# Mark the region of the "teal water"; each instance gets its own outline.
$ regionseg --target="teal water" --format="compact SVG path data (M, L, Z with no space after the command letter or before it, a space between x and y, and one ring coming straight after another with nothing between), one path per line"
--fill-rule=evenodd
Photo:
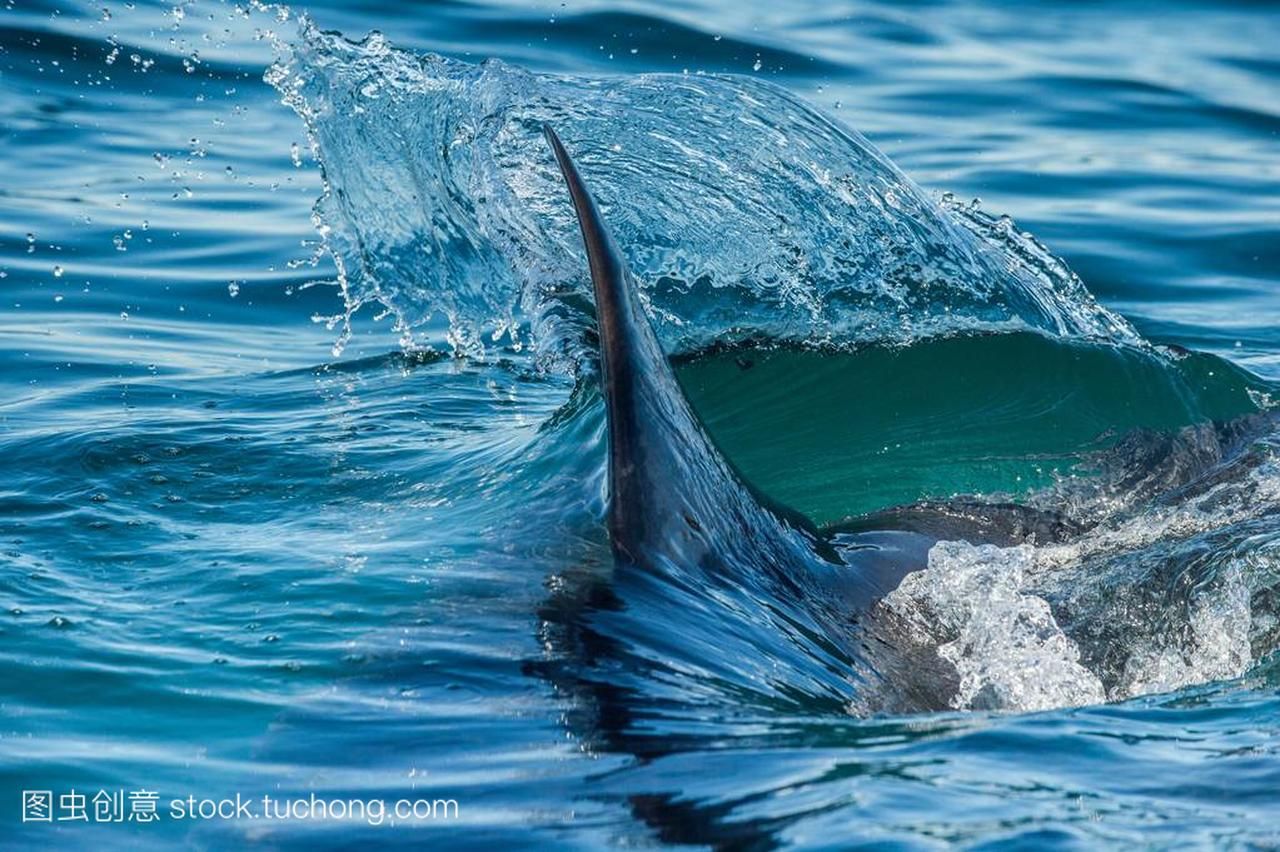
M1280 373L1276 12L1266 4L774 4L317 4L289 9L213 3L10 3L0 10L0 763L0 846L84 848L409 845L933 847L1266 846L1280 841L1280 490L1272 406ZM948 544L885 604L909 644L935 650L956 683L944 706L925 713L861 691L826 642L783 618L787 601L735 600L615 574L604 528L604 424L593 382L590 310L572 216L539 132L554 122L604 204L691 398L729 458L763 491L824 523L911 501L967 495L1055 508L1086 530L1072 540L998 549ZM172 799L248 796L456 800L456 820L174 819ZM22 790L158 792L161 819L153 823L22 822Z

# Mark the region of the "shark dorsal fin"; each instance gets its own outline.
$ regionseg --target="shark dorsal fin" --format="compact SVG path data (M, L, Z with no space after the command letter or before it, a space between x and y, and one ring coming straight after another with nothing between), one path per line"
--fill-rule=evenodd
M708 554L736 550L745 539L789 537L806 524L765 506L720 454L690 406L637 297L631 274L578 170L553 129L544 129L570 192L579 222L591 272L599 333L603 394L606 406L609 448L609 530L615 549L629 561L647 568L664 559L666 570L713 570Z

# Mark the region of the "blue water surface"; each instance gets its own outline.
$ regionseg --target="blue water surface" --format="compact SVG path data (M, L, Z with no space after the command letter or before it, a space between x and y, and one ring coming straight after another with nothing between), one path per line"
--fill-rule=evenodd
M1269 3L421 3L5 2L0 29L0 846L16 848L459 846L931 847L1272 846L1280 840L1280 481L1271 401L1280 377L1280 17ZM605 528L604 421L595 389L585 271L571 213L539 132L555 123L599 194L692 397L720 443L756 484L823 522L912 500L975 493L1060 504L1104 530L1075 546L945 551L895 605L943 636L970 681L935 712L866 701L829 661L824 643L687 588L648 588L616 578ZM173 799L453 800L455 816L411 819L177 819ZM160 819L73 819L63 795L156 792ZM25 820L23 790L52 793L50 822ZM1180 492L1185 472L1207 469L1212 481Z

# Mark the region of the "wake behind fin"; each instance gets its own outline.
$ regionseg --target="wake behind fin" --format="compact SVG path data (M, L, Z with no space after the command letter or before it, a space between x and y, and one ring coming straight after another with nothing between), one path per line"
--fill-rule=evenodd
M791 538L785 531L811 531L805 519L781 515L772 507L767 509L716 448L690 406L637 297L631 274L576 166L555 132L549 126L544 129L574 203L589 264L598 322L603 394L607 413L610 500L608 524L614 548L632 562L648 568L665 559L668 567L709 569L727 551L741 550L745 540L757 539L751 550L760 551L761 539ZM809 547L819 543L813 534Z

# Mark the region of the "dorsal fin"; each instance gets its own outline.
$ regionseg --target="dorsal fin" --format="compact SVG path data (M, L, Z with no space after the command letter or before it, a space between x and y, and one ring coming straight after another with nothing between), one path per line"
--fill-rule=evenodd
M775 512L762 507L754 494L721 456L690 407L636 295L630 273L572 159L552 129L544 128L567 185L578 217L590 267L599 330L602 382L608 422L610 503L609 528L614 547L630 561L646 567L665 556L668 568L711 568L708 552L739 551L743 539L778 536L781 526L796 527L805 524L789 517L784 524Z

